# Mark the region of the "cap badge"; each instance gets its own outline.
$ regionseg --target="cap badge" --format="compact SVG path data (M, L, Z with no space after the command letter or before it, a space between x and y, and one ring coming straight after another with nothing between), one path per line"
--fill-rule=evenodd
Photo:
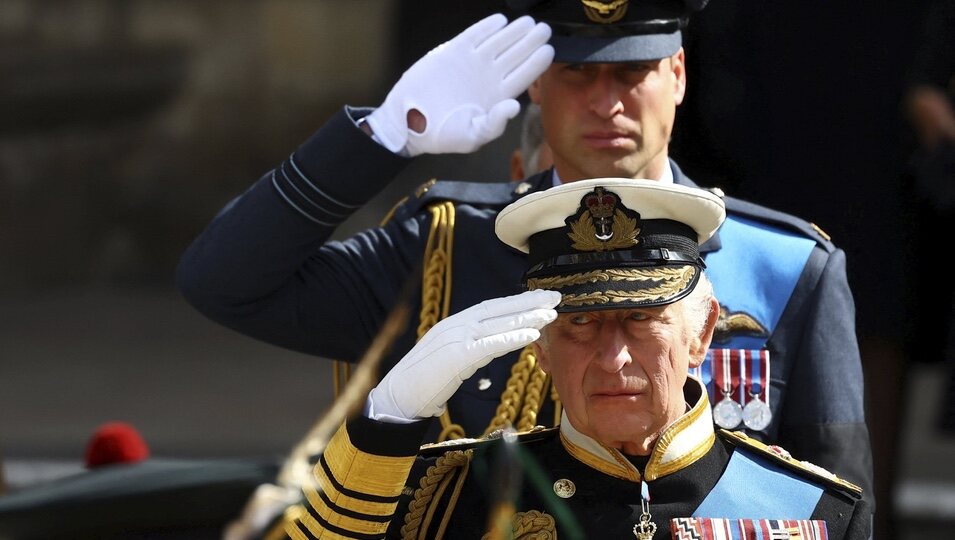
M613 0L608 2L599 0L581 0L585 13L589 20L597 23L610 24L619 21L626 13L628 6L628 0Z
M567 236L573 241L572 247L579 251L605 251L628 248L637 245L640 231L638 226L639 214L628 209L621 203L618 195L601 187L597 187L582 198L578 212L565 220L570 229Z

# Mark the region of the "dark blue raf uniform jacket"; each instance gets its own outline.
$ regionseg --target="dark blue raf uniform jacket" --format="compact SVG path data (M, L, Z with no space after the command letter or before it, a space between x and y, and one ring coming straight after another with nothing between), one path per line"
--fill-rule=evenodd
M345 108L282 163L224 209L183 255L177 271L177 284L188 301L208 317L242 333L285 348L334 359L356 361L377 334L407 281L416 280L419 293L412 296L414 313L420 312L420 268L431 225L427 204L441 200L456 203L450 313L458 312L483 300L518 293L525 264L524 255L502 244L493 233L494 219L501 209L525 194L552 186L550 170L518 183L439 182L408 197L384 226L365 231L342 242L329 240L338 225L379 192L409 161L388 151L359 130L353 121L365 111ZM734 350L770 352L769 404L773 412L771 424L751 436L786 447L793 455L826 468L871 492L871 457L863 410L863 381L854 325L854 304L846 279L844 253L803 220L726 196L728 218L715 237L704 246L707 270L726 316L719 326L714 346ZM516 353L480 369L447 404L453 421L463 425L468 436L479 436L494 414ZM382 369L395 364L415 341L416 322L398 340ZM671 162L676 183L695 185Z

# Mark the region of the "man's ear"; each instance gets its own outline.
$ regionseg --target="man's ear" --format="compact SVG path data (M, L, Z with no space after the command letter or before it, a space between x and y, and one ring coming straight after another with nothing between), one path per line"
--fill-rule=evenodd
M704 328L700 335L691 338L689 367L694 368L699 366L703 363L707 351L712 341L719 315L719 304L715 297L710 297L710 308Z
M537 365L545 374L549 372L549 359L544 348L540 345L539 340L532 343L534 353L537 359Z
M674 79L674 100L677 105L681 105L685 97L687 79L686 74L685 53L682 46L677 53L670 57L671 69Z

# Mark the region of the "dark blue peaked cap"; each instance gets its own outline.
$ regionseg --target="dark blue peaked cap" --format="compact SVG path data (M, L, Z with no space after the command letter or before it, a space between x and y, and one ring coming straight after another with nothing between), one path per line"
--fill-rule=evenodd
M665 58L675 54L682 44L682 32L691 14L704 8L709 0L506 0L508 6L515 15L531 15L536 21L548 23L552 29L551 45L556 49L554 61L570 63L643 61Z

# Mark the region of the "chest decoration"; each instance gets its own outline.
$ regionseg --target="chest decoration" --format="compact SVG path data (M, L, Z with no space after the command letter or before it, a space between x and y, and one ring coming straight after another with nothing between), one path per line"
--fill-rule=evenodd
M751 430L762 431L771 424L773 415L770 405L770 352L765 349L709 349L702 365L690 370L690 374L697 377L706 384L711 402L715 403L713 410L714 420L719 427L726 429L734 429L742 425Z
M675 540L816 540L828 538L825 520L784 520L762 519L726 519L693 517L695 518L675 518L670 522L671 538Z

